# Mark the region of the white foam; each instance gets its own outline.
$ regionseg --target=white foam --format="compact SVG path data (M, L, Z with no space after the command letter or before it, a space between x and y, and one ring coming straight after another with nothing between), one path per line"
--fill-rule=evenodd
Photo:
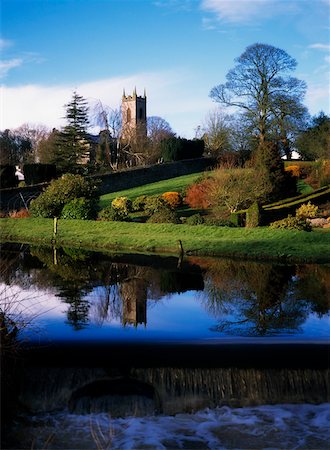
M99 439L104 448L127 450L142 448L151 448L159 450L168 450L172 448L208 448L214 449L241 448L284 449L313 448L328 449L330 440L330 403L318 405L269 405L240 408L221 407L213 409L207 409L191 414L178 414L174 416L158 416L114 418L105 413L89 415L75 415L65 412L25 418L25 428L20 426L20 433L28 438L23 444L28 447L34 438L36 442L35 448L42 448L49 436L54 432L54 437L48 449L87 449L96 448L95 440Z

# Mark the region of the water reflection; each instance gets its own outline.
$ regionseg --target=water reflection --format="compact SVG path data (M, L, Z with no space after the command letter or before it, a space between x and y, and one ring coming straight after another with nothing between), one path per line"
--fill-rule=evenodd
M162 315L172 308L167 326L169 330L180 316L183 323L192 318L196 308L200 308L200 318L196 321L201 323L206 333L245 337L264 337L278 335L285 336L301 333L306 322L312 316L318 318L328 317L330 305L330 265L302 265L294 266L205 258L187 258L179 263L176 257L158 257L142 255L104 255L80 250L33 247L14 248L3 244L0 276L2 284L19 286L23 290L32 287L57 297L66 306L64 322L75 331L87 330L92 324L98 327L121 323L123 327L143 325L151 330L150 318L159 322ZM190 337L195 329L197 337L199 326L195 321L190 328ZM191 292L196 292L193 305L191 301ZM163 300L170 301L165 312ZM178 301L176 295L184 293L182 300ZM190 309L184 312L183 307L189 304Z
M112 448L146 448L150 443L150 422L160 420L159 429L167 431L158 441L165 448L232 448L231 442L237 442L236 448L244 448L248 438L251 448L265 448L271 441L274 448L294 448L293 442L303 438L307 448L324 448L329 436L327 419L319 423L311 421L310 415L328 417L328 406L318 404L329 401L329 371L324 340L329 341L330 265L306 265L288 266L207 258L190 258L179 261L174 257L154 257L143 255L104 255L77 250L2 245L1 250L0 281L0 318L2 350L6 344L6 375L1 377L5 413L1 416L6 428L4 448L74 448L98 448L90 428L93 416L102 426L97 429L104 434L110 422L117 430L113 437ZM64 336L73 342L71 348L67 342L51 345L24 347L24 358L12 358L12 349L23 328L32 321L33 315L37 322L43 320L52 340ZM131 422L138 423L138 415L147 429L143 428L140 441L132 445L132 434L128 428ZM281 335L285 345L250 345L248 340L272 342L273 335ZM274 433L280 415L291 418L282 434ZM213 345L214 337L226 339L234 335L234 345ZM190 438L198 427L214 427L211 441L209 432ZM287 344L298 332L302 335L303 345ZM167 346L158 344L163 337L177 339ZM166 426L174 413L178 429ZM305 411L306 405L298 410L297 404L317 404ZM149 345L139 347L136 343L142 337ZM265 404L277 405L271 414L270 409ZM111 420L104 421L104 414L111 415ZM260 444L259 435L265 435L264 442ZM122 345L123 338L128 338L128 345ZM117 348L113 343L116 339L121 340Z
M206 274L205 290L206 295L203 299L205 306L211 314L219 320L218 324L211 329L215 331L224 331L230 334L237 334L241 336L269 336L279 333L293 333L299 331L299 327L304 323L310 311L310 303L304 299L298 301L295 286L296 279L295 274L295 267L270 264L265 264L225 261L218 261L211 265Z

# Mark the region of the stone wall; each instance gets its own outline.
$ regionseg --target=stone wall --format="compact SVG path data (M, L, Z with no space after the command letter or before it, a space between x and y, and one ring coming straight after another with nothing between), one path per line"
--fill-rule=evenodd
M134 168L128 170L117 172L113 172L108 174L94 177L101 180L101 184L100 191L101 195L135 187L175 177L199 172L210 169L215 164L215 160L208 158L199 158L155 165L146 167ZM4 189L0 190L0 211L18 210L29 204L31 200L37 197L48 185L47 182L39 185L16 188Z
M171 178L207 170L216 164L214 160L209 158L200 158L160 164L151 166L132 169L126 171L116 172L96 177L102 181L101 190L101 195L135 187Z

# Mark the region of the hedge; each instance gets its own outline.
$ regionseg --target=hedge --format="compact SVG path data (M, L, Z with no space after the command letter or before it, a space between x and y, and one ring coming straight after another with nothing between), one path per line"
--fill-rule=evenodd
M23 166L24 180L27 185L32 185L46 182L50 182L51 180L56 178L56 166L53 164L45 164L37 163L35 164L26 164Z
M15 174L16 170L14 165L0 165L0 187L1 189L5 188L9 188L16 187L18 183L18 179Z

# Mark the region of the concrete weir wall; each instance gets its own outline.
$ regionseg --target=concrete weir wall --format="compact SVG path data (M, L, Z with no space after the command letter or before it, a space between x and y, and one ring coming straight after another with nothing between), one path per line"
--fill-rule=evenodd
M130 169L123 171L113 172L103 175L92 177L101 180L100 193L101 195L135 187L179 176L200 172L211 168L215 165L215 160L210 158L199 158L179 161L175 162L158 164L151 166ZM0 190L0 211L19 210L27 205L43 191L48 184L44 183L39 185L16 188L4 189Z

